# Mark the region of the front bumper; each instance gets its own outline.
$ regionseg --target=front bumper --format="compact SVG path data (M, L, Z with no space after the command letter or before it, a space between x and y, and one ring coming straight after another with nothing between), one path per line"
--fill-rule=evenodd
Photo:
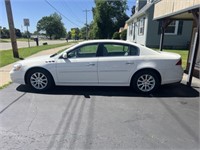
M13 83L25 84L24 78L24 74L26 74L22 71L17 71L11 70L10 73L10 77Z

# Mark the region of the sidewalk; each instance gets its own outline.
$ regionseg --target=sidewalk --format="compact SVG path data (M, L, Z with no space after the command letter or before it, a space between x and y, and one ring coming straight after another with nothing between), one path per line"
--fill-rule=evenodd
M10 72L12 68L14 63L12 64L10 64L1 68L0 69L0 87L1 87L11 82L10 76L9 73ZM27 58L35 57L43 55L48 55L53 54L61 50L69 47L75 44L76 43L72 43L72 44L65 46L60 47L47 50L42 51L30 56L30 57Z
M192 80L192 85L190 86L195 87L196 87L200 88L200 79L199 79L195 77L193 77ZM188 75L184 73L183 78L181 82L182 83L186 85L187 85L187 81Z
M9 73L12 68L14 63L9 65L8 65L1 68L0 69L0 87L5 85L11 82L10 76ZM65 46L57 48L55 48L47 50L42 51L33 55L27 58L35 57L43 55L48 55L53 54L61 50L69 47L75 44L73 42L72 44ZM194 77L193 78L192 83L192 87L200 87L200 79L198 79ZM185 84L187 83L187 74L184 74L183 76L182 83Z

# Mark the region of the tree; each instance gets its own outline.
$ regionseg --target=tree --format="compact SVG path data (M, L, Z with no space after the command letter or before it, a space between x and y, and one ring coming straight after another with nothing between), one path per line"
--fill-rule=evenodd
M114 33L112 38L115 39L120 39L120 33L118 32L116 32Z
M24 38L28 38L29 37L30 38L32 34L28 31L24 31L26 32L22 33L22 37Z
M128 17L125 12L127 8L127 1L125 0L112 1L108 0L95 0L95 6L93 9L93 16L94 20L92 30L94 38L98 38L103 39L108 38L112 38L113 33L119 29L120 27L124 26L126 20L128 20Z
M122 40L126 40L127 36L127 29L126 29L122 31L121 34L121 38Z
M95 21L93 21L90 23L88 29L89 27L88 38L91 39L96 39L99 38L95 36L97 28L95 25L97 25L93 22Z
M71 31L71 38L75 40L78 40L79 39L79 35L80 31L79 28L72 28Z
M86 26L85 26L81 28L80 31L80 38L82 39L86 39Z
M71 39L71 32L70 30L67 34L68 39Z
M65 37L66 35L66 30L64 26L64 25L61 20L62 20L62 17L60 16L56 13L53 14L49 16L46 16L39 20L37 24L37 30L40 31L45 31L47 36L49 36L51 40L54 35L55 40L56 39L60 39L58 38Z
M9 29L8 29L5 27L2 28L0 25L0 32L1 38L10 38L10 34ZM22 33L21 33L20 29L16 29L15 27L15 33L17 38L21 38L22 37Z
M10 38L9 30L4 27L2 28L1 26L1 32L0 30L1 38Z
M15 29L15 33L17 38L21 38L22 37L22 33L21 33L20 29Z

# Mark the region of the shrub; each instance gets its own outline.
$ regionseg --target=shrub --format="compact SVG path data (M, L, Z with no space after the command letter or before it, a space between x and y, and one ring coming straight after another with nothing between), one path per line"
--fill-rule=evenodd
M112 38L115 39L120 39L120 33L118 32L116 32L114 33Z
M122 40L126 40L127 36L127 29L126 29L122 31L121 34L121 38Z

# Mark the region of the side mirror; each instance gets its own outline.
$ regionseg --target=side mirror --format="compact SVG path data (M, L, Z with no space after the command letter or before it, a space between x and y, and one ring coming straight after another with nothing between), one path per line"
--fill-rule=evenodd
M62 54L62 58L65 59L67 59L67 53L63 53L65 54Z

